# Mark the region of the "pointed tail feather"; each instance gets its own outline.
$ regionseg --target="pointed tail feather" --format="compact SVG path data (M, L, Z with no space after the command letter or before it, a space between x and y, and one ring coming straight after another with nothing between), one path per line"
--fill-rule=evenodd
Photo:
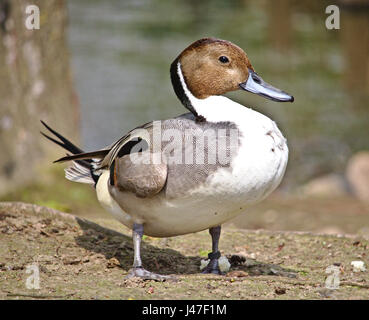
M76 154L72 155L68 155L59 159L55 160L54 163L70 161L82 160L89 159L97 158L98 159L103 159L109 152L109 150L98 150L100 151L95 151L91 152Z
M48 139L55 143L74 154L84 153L84 151L76 146L71 142L60 134L48 126L44 121L40 120L43 125L52 133L63 142L60 142L48 136L42 132L40 133Z
M108 155L109 150L105 150L90 152L85 153L85 152L60 134L48 126L45 122L41 120L41 122L45 127L51 133L61 141L59 141L54 138L49 136L41 131L41 133L44 137L65 149L66 150L73 154L72 155L68 154L66 156L54 161L54 163L58 162L73 161L73 164L69 168L65 169L65 175L67 179L72 181L91 184L95 184L100 176L94 172L94 159L102 159L107 153Z

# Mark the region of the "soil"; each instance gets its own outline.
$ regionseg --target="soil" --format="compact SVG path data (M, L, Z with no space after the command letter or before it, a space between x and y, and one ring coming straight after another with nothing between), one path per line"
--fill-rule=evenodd
M205 259L211 245L210 237L207 231L171 238L153 238L145 236L142 249L143 263L146 268L157 273L174 275L175 280L163 282L147 281L136 278L125 280L133 259L133 248L129 230L110 218L100 219L97 223L49 208L30 204L9 202L0 204L0 299L208 299L369 299L369 271L353 272L350 261L361 260L368 266L368 240L361 236L338 235L323 235L301 232L254 231L237 229L230 226L223 229L220 246L222 254L227 256L232 265L230 271L222 276L200 274L200 259ZM333 265L338 266L340 283L337 290L325 289L326 268ZM26 289L27 278L31 276L28 267L33 264L38 267L40 276L39 289Z

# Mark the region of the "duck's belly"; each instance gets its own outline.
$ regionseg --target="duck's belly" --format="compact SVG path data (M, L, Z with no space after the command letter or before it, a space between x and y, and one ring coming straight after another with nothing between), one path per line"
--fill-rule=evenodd
M119 194L121 207L110 196L107 206L105 200L101 201L108 210L112 212L114 216L130 229L134 222L144 224L144 233L151 236L162 237L168 237L200 231L224 223L244 211L247 206L263 199L273 191L279 184L284 174L288 157L288 150L285 140L274 123L272 127L257 131L253 130L253 136L244 135L239 152L233 161L231 168L221 168L214 173L200 186L179 197L168 199L163 192L150 199L137 198L134 194L127 192ZM108 183L107 176L99 179L99 183ZM114 190L112 195L115 199Z

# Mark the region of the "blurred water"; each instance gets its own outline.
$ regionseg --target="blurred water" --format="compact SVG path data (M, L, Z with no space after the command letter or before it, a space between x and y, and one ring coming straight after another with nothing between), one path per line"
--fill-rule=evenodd
M169 78L169 65L183 48L201 37L212 36L229 40L244 48L257 72L268 82L294 95L296 101L292 104L278 104L244 92L236 92L229 95L233 99L273 118L287 137L290 148L290 161L284 187L300 183L313 176L333 171L342 172L349 156L357 150L369 148L368 134L369 50L365 43L369 43L369 34L364 30L369 15L360 13L361 25L343 23L358 20L356 12L341 12L341 30L326 30L325 23L327 1L296 1L292 0L262 1L231 0L227 1L120 0L78 0L68 1L70 25L69 36L75 85L80 98L82 113L82 139L84 148L90 150L108 145L136 126L154 119L163 119L186 112L174 95ZM351 65L357 65L359 70L366 68L367 72L352 72Z

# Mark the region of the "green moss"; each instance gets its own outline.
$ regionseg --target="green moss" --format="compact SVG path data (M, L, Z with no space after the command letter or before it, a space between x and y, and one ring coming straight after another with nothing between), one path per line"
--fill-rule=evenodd
M209 253L211 252L210 250L206 250L200 249L199 252L199 256L201 257L205 257L207 258Z

